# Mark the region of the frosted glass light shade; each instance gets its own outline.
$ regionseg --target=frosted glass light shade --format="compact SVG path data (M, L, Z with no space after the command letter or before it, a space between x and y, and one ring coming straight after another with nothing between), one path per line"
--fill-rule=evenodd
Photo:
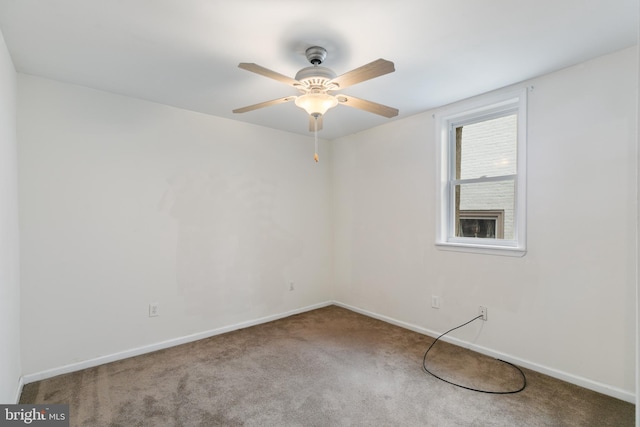
M295 99L295 103L298 107L302 108L310 115L317 114L324 115L328 109L335 107L338 102L335 97L324 93L309 93L300 96Z

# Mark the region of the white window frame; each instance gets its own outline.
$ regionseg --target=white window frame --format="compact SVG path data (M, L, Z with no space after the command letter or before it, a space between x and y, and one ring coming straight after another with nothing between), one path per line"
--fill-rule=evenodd
M460 102L435 113L437 178L436 223L436 245L437 249L488 254L514 256L524 256L526 252L526 184L527 88L481 96ZM454 233L455 223L454 191L455 177L455 128L460 126L507 115L510 112L517 112L517 158L516 175L508 178L514 180L515 192L514 221L514 240L458 237ZM492 182L495 178L487 178L486 182ZM485 180L480 178L474 181L480 182Z

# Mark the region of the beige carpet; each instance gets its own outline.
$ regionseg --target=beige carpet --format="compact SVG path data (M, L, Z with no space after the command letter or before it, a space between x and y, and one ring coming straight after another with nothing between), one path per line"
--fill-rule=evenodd
M472 392L442 382L422 371L422 355L433 339L335 306L321 309L161 351L29 384L24 387L21 403L70 403L71 426L111 427L158 426L530 426L633 426L635 406L525 369L528 387L519 394L494 395ZM498 391L519 388L522 378L511 366L440 341L430 351L428 367L439 376L468 386Z

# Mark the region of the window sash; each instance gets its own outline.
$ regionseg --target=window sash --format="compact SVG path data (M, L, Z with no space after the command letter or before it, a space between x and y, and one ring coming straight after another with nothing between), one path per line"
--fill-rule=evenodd
M501 175L497 176L476 178L460 179L450 179L449 181L450 185L455 186L455 185L464 184L480 183L495 182L503 181L516 180L517 178L517 174L511 174L509 175Z
M519 219L518 210L518 196L517 175L509 175L505 176L460 180L453 180L448 182L448 205L447 236L447 241L455 243L482 244L486 244L500 246L502 245L510 247L517 246L518 238L518 223ZM514 239L494 238L472 238L456 236L455 230L457 226L455 216L456 216L455 205L455 190L456 186L471 183L504 182L513 182L514 194L514 223L513 227Z

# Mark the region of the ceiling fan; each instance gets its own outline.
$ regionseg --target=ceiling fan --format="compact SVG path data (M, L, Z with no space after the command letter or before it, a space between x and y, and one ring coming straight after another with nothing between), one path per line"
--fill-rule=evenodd
M347 95L331 93L346 88L355 84L381 76L395 71L393 62L382 59L377 60L338 76L330 69L321 65L327 57L327 50L318 46L312 46L305 50L306 59L313 65L304 68L297 72L294 79L263 67L254 63L239 63L239 68L265 76L294 87L302 94L295 96L288 96L240 108L233 110L233 113L242 113L278 104L294 101L297 106L305 110L310 115L309 130L316 132L322 128L322 119L327 110L341 104L359 109L390 118L398 115L398 109ZM317 152L315 158L317 162Z

